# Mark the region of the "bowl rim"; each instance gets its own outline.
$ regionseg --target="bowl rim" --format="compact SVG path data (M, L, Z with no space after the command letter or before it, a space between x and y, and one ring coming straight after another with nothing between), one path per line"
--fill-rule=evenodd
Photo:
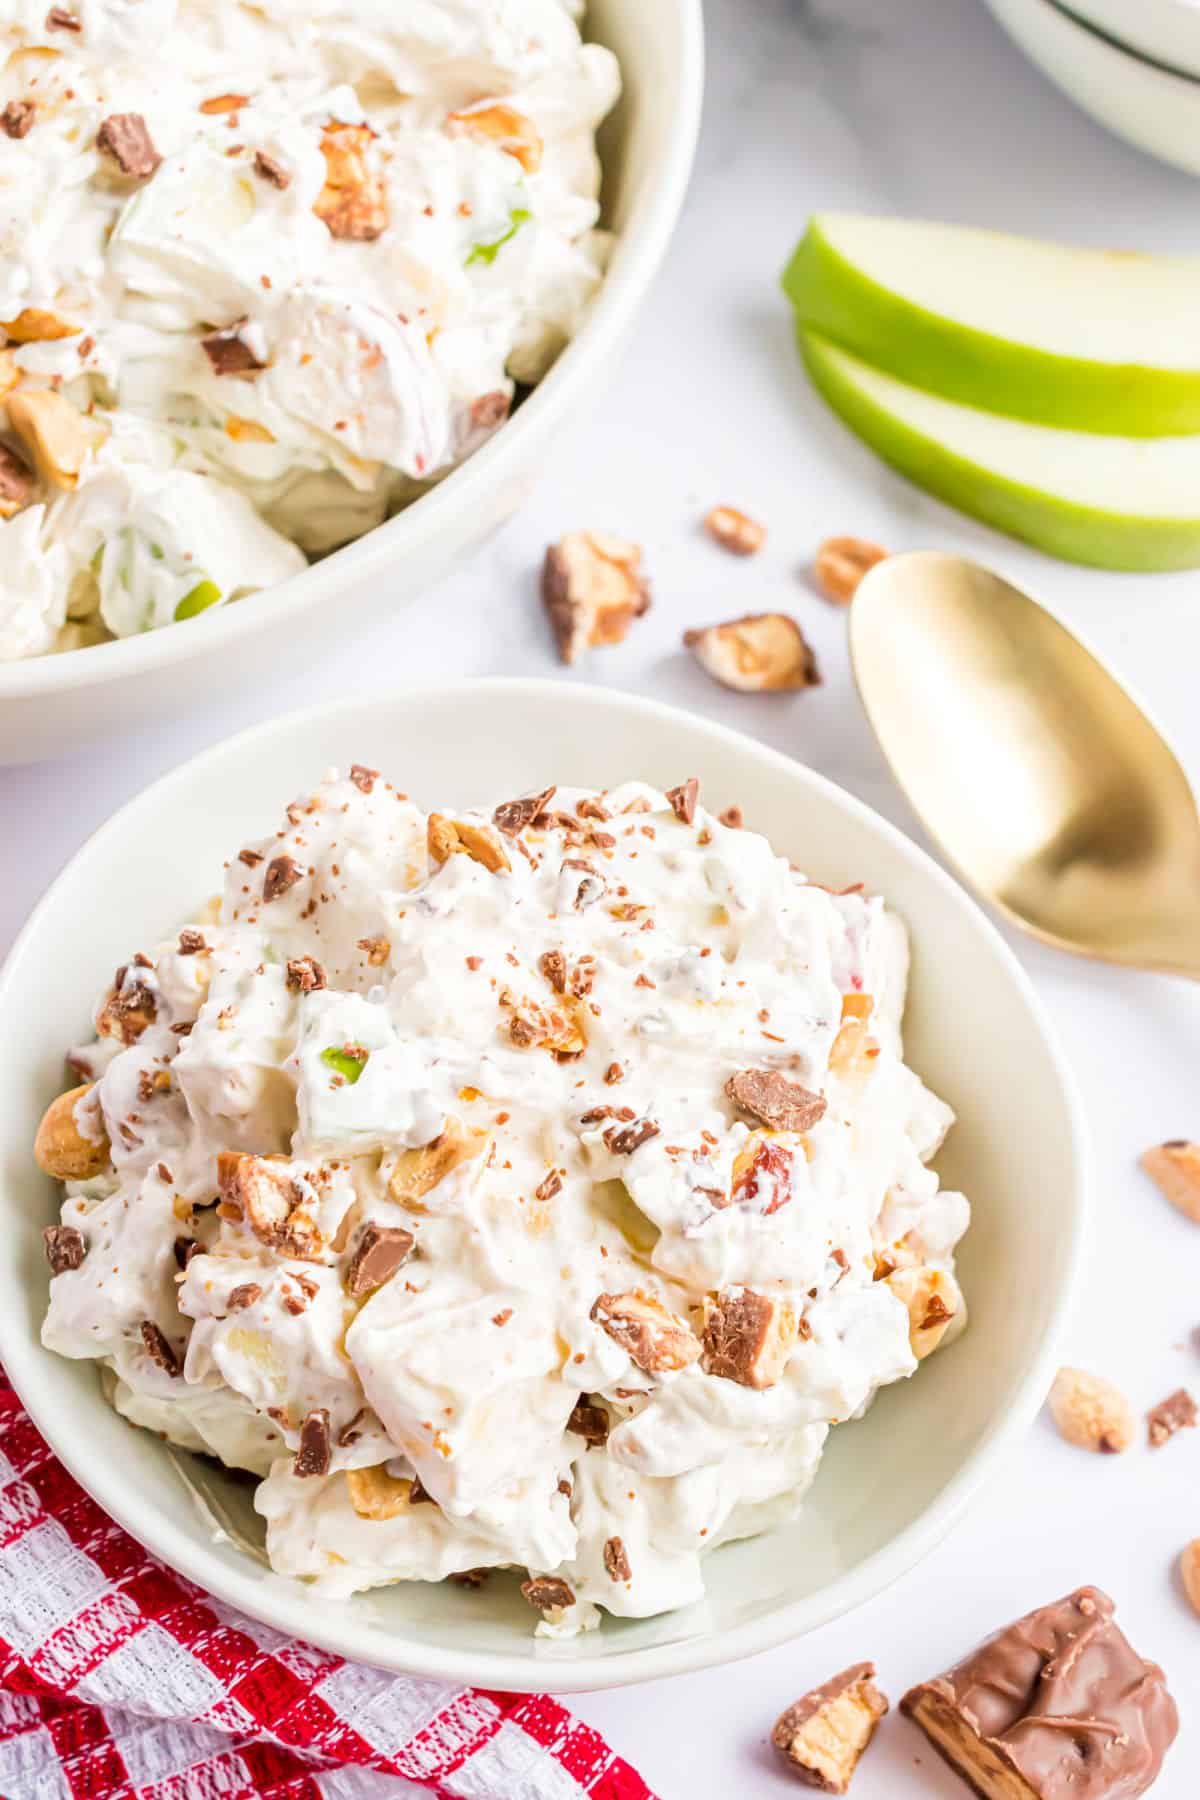
M1152 71L1192 85L1200 84L1200 70L1190 69L1179 63L1174 63L1121 37L1109 26L1091 18L1080 7L1079 0L1043 0L1044 4L1066 23L1077 27L1109 49L1147 67ZM1194 14L1196 24L1200 27L1200 11L1194 5L1188 9Z
M55 696L154 673L196 655L225 651L236 655L238 645L333 600L338 591L385 581L390 566L437 537L456 516L472 517L483 509L482 493L502 486L520 457L523 440L540 428L548 431L578 398L594 367L613 354L647 292L667 250L688 188L701 121L705 62L702 0L655 0L674 11L678 43L674 111L663 136L658 164L618 238L615 255L576 333L512 417L492 438L412 504L320 561L251 597L254 603L221 607L186 623L194 629L181 632L169 627L67 652L0 662L0 701Z
M1057 1361L1058 1347L1081 1279L1091 1190L1091 1145L1076 1085L1045 1008L1031 981L997 927L964 888L920 846L849 791L785 753L703 715L606 686L569 686L573 708L620 706L665 731L682 722L833 803L941 891L948 904L990 937L1002 968L1024 1002L1052 1066L1066 1123L1072 1182L1060 1198L1067 1241L1059 1286L1041 1342L1011 1401L922 1514L888 1543L814 1594L719 1634L710 1630L681 1642L580 1657L570 1663L538 1658L531 1633L528 1653L461 1650L397 1639L393 1655L386 1632L343 1611L317 1612L297 1582L269 1586L255 1564L244 1575L213 1556L173 1520L142 1504L116 1468L93 1467L70 1431L61 1428L53 1408L40 1404L40 1367L50 1353L15 1320L15 1312L0 1308L0 1358L16 1392L53 1451L92 1498L151 1553L212 1595L263 1623L346 1658L422 1677L512 1691L546 1690L566 1694L606 1689L723 1665L778 1646L864 1604L909 1571L948 1534L978 1490L1027 1430L1043 1404ZM0 969L0 1011L19 966L31 952L42 918L86 851L94 854L138 809L160 806L172 787L228 759L249 759L263 740L360 710L360 701L343 698L276 716L190 757L142 789L86 838L39 900ZM478 694L500 694L521 708L565 696L560 678L485 677L403 685L367 704L403 709L407 699L468 707Z

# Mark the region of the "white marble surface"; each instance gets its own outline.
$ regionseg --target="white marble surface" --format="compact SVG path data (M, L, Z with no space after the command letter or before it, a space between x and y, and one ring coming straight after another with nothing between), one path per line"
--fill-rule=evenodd
M809 209L834 206L899 211L1123 246L1196 248L1200 187L1105 136L1025 65L975 0L708 0L711 67L706 128L689 209L634 346L601 406L564 441L532 505L467 568L389 623L322 653L310 674L257 692L198 695L195 711L158 730L138 730L101 753L0 775L0 946L7 944L48 880L92 828L145 783L200 748L262 717L333 693L382 693L395 680L465 673L552 672L557 668L535 600L534 573L545 540L574 525L604 525L643 541L655 581L655 607L622 648L598 652L570 679L607 683L706 710L820 768L909 829L912 823L885 773L851 692L842 619L804 584L805 561L822 536L846 530L898 547L955 546L990 560L1033 588L1097 644L1151 704L1200 779L1200 716L1196 693L1200 576L1110 577L1054 564L957 517L893 478L821 410L794 358L776 277ZM800 1691L851 1661L872 1656L893 1698L1018 1611L1089 1579L1110 1588L1136 1645L1165 1663L1184 1706L1184 1731L1154 1795L1171 1800L1194 1796L1200 1767L1200 1632L1172 1573L1177 1550L1200 1530L1200 1433L1118 1459L1091 1458L1062 1444L1043 1420L939 1553L868 1608L811 1638L733 1668L577 1703L666 1800L794 1793L763 1747L774 1715ZM1114 1375L1141 1409L1184 1381L1200 1390L1200 1354L1190 1336L1200 1319L1200 1235L1162 1202L1134 1166L1146 1142L1199 1131L1200 995L1183 983L1102 969L1021 944L1019 951L1053 1012L1084 1089L1096 1151L1095 1229L1083 1303L1069 1336L1069 1359ZM678 647L685 626L769 607L794 609L819 648L827 680L822 690L791 699L736 697L714 689ZM904 1720L888 1718L854 1784L858 1800L963 1794ZM738 503L770 523L769 547L749 565L725 557L697 534L697 518L714 502ZM1021 1094L1013 1093L1013 1130L1021 1130Z

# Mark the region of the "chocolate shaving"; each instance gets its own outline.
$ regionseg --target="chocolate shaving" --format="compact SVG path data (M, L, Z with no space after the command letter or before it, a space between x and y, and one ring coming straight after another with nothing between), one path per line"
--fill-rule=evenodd
M1185 1388L1180 1388L1156 1405L1148 1415L1148 1436L1151 1447L1159 1447L1181 1429L1195 1428L1198 1417L1197 1403Z
M45 1256L53 1275L80 1268L86 1256L86 1241L76 1227L57 1225L44 1228L42 1233Z
M824 1096L812 1092L775 1071L748 1069L736 1073L726 1084L725 1092L732 1101L773 1130L802 1133L808 1131L824 1116L827 1106Z
M310 956L289 959L286 965L285 982L290 991L305 994L327 988L327 978L321 963Z
M575 1602L574 1592L566 1581L556 1577L546 1576L530 1579L521 1584L521 1593L530 1605L540 1611L544 1612L572 1606Z
M633 1576L627 1553L621 1537L615 1535L606 1540L603 1549L603 1560L606 1573L613 1582L629 1582Z
M697 778L689 778L685 783L667 791L666 797L676 817L686 825L691 825L694 821L699 792L699 782Z
M192 955L207 952L208 946L202 933L192 928L186 928L179 934L178 949L180 955Z
M262 854L250 848L245 848L238 853L238 860L248 867L252 868L258 866L264 859Z
M45 20L45 27L46 31L63 30L79 33L82 29L82 23L80 19L63 8L58 6L52 6L47 13Z
M214 371L218 376L243 374L260 370L266 365L239 333L243 320L225 329L213 332L201 339L200 343Z
M277 159L260 149L255 154L253 165L257 174L279 190L286 190L291 183L291 175Z
M493 812L493 822L504 835L514 837L531 824L546 807L556 791L556 787L552 785L538 794L520 798L498 805Z
M36 115L36 104L29 100L14 100L8 102L0 115L0 127L10 139L23 139L32 128Z
M360 764L356 763L351 766L349 773L349 778L356 787L364 794L370 794L373 790L375 782L379 777L379 771L372 769Z
M294 1460L293 1473L300 1478L323 1476L328 1472L330 1464L330 1423L328 1410L324 1408L312 1409L306 1416L300 1430L300 1444Z
M607 1443L610 1427L607 1413L603 1407L581 1398L576 1402L565 1428L570 1432L584 1438L589 1448L602 1447Z
M302 871L293 858L289 855L284 854L273 858L267 867L262 890L263 903L270 903L285 893L301 879Z
M149 1320L141 1321L139 1329L144 1348L150 1359L172 1377L177 1377L181 1371L181 1365L174 1349L157 1323Z
M540 1201L548 1201L553 1198L561 1191L563 1184L562 1178L557 1170L551 1169L535 1190L535 1198Z
M143 116L137 113L111 115L102 121L97 134L97 148L114 160L122 173L134 179L143 180L153 174L163 159L155 147Z
M360 1235L347 1272L347 1289L351 1296L358 1297L381 1286L391 1278L412 1252L415 1244L415 1236L403 1228L386 1226L370 1221Z

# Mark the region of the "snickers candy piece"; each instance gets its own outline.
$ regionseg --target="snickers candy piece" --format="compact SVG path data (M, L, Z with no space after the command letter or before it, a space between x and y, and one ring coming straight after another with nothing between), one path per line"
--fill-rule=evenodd
M1178 1716L1161 1668L1137 1655L1114 1621L1112 1599L1092 1586L1030 1613L998 1633L946 1673L911 1689L900 1706L921 1728L937 1751L983 1800L1137 1800L1158 1778L1164 1756L1178 1732Z
M866 1662L850 1667L801 1697L780 1716L772 1731L772 1743L791 1773L806 1786L841 1796L847 1792L852 1775L879 1722L888 1710L888 1701L874 1684L874 1664Z
M823 1095L812 1092L775 1071L747 1069L737 1073L727 1082L725 1092L732 1101L771 1129L802 1133L812 1128L826 1113L826 1101Z
M352 1296L359 1297L381 1286L391 1278L414 1249L415 1236L403 1228L383 1226L370 1221L361 1233L350 1263L347 1275L347 1289Z
M299 1446L294 1460L293 1469L294 1475L303 1479L328 1474L331 1454L329 1411L319 1407L310 1411L301 1425Z

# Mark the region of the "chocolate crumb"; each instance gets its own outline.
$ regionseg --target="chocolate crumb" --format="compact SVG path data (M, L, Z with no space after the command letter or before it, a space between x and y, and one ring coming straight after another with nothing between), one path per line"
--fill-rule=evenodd
M264 859L262 854L252 849L247 848L238 852L238 860L248 867L253 868L260 864Z
M491 1572L488 1568L474 1568L450 1574L447 1578L451 1584L470 1590L477 1590L483 1587Z
M326 1408L312 1409L306 1416L300 1429L300 1444L294 1460L293 1473L300 1478L326 1475L330 1465L330 1444L329 1413Z
M568 1583L559 1577L545 1576L530 1579L521 1584L522 1595L532 1607L543 1612L569 1607L575 1603L575 1595Z
M614 1582L629 1582L633 1576L626 1550L620 1536L613 1536L606 1541L603 1548L603 1559L606 1572Z
M658 1135L661 1129L658 1124L649 1118L645 1118L619 1131L611 1126L604 1134L604 1140L611 1152L622 1155L631 1154L643 1144Z
M192 928L186 928L179 934L178 947L179 955L191 955L198 954L208 951L208 946L206 940L201 932Z
M45 1256L53 1275L80 1268L85 1258L86 1244L81 1233L75 1227L58 1225L45 1227L42 1234Z
M265 365L252 348L238 332L245 321L241 320L226 329L213 332L201 339L200 344L217 376L238 375L261 370Z
M356 763L351 766L349 773L349 778L356 787L364 794L371 794L376 781L379 777L379 772L364 765Z
M535 1198L543 1202L551 1200L561 1191L563 1184L561 1176L558 1171L551 1169L535 1190Z
M676 817L686 825L691 825L694 821L699 792L699 782L697 778L689 778L685 783L667 791L666 797Z
M45 27L46 31L63 30L78 33L82 31L82 23L80 19L60 6L52 6L47 13L45 20Z
M285 980L287 988L293 992L305 994L327 988L327 978L321 962L310 956L289 959L286 965Z
M556 791L556 787L552 785L538 794L520 798L498 805L493 812L493 822L504 835L514 837L531 824L545 809Z
M607 1443L609 1432L609 1421L607 1413L603 1407L581 1397L576 1403L568 1419L566 1429L570 1432L584 1438L589 1448L602 1447Z
M290 855L283 854L274 858L267 866L262 891L263 903L270 903L285 893L301 879L302 870Z
M10 139L22 139L28 134L34 124L36 113L35 103L29 100L14 100L8 102L0 115L0 127Z
M277 159L260 149L255 152L254 167L257 174L279 190L285 190L290 185L291 175Z
M1148 1415L1148 1436L1151 1447L1160 1447L1180 1430L1196 1426L1198 1417L1197 1404L1187 1389L1180 1388L1156 1405Z
M226 1312L242 1310L256 1303L262 1296L263 1290L260 1284L253 1282L248 1282L239 1285L230 1291L226 1300Z
M163 159L155 147L143 116L137 113L110 115L101 122L97 136L97 148L112 158L122 173L134 179L143 180L153 174Z
M825 1115L827 1104L824 1096L810 1091L774 1070L746 1069L735 1074L726 1084L725 1092L732 1101L773 1130L803 1133L812 1128Z
M146 1319L140 1325L140 1334L147 1356L170 1376L177 1377L181 1371L181 1365L174 1349L157 1323Z

